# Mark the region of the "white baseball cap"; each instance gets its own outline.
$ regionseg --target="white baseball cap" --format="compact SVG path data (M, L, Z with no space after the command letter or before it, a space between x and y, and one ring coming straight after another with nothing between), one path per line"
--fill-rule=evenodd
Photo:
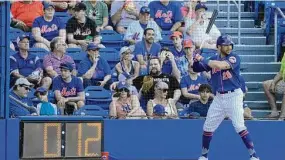
M33 84L29 82L26 78L18 78L15 83L15 85L22 85L31 86L29 87L35 86Z
M121 48L120 51L120 55L121 55L128 50L132 51L131 50L129 47L125 46Z

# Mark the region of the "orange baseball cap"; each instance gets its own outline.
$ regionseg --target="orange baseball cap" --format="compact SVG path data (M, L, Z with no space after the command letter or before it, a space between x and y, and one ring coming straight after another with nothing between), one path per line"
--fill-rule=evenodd
M183 37L181 32L177 31L173 32L173 33L170 37L171 40L173 37L179 37L177 36Z
M190 39L186 39L188 40L184 40L183 43L183 47L186 48L192 48L193 46L193 41Z

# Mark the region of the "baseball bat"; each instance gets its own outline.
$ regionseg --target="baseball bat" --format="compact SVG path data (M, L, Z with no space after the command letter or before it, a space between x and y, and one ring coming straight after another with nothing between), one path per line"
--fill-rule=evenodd
M10 98L15 101L15 102L19 104L28 110L33 112L37 113L36 109L32 106L28 106L28 105L22 102L11 95L9 95L9 99Z
M206 34L209 34L212 28L213 24L214 24L216 19L217 19L218 14L218 10L215 9L213 12L208 25L206 30ZM200 49L202 49L203 45L205 40L203 40L200 46Z

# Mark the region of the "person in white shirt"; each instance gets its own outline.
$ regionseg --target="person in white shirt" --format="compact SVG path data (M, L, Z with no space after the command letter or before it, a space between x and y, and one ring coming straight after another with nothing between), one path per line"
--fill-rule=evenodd
M132 22L128 27L126 33L124 37L124 40L129 42L132 45L139 41L142 41L143 35L144 30L147 28L153 28L155 32L155 34L154 41L157 42L161 40L162 40L160 29L158 25L157 25L155 21L150 20L150 8L144 6L140 9L139 20Z
M188 21L186 24L186 34L189 35L194 42L197 48L198 47L203 46L203 48L214 49L216 50L216 43L217 39L221 34L215 24L213 24L212 28L209 34L206 34L206 30L209 23L209 21L206 17L205 10L206 12L207 8L204 3L198 3L195 8L196 16L196 17L195 21Z

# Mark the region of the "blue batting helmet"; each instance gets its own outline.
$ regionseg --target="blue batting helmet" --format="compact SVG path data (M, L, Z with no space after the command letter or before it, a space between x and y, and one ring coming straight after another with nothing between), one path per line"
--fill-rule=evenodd
M219 37L218 36L217 43L218 44L216 44L218 48L218 45L224 46L225 45L232 45L233 48L234 42L232 40L231 36L227 35L223 35Z

